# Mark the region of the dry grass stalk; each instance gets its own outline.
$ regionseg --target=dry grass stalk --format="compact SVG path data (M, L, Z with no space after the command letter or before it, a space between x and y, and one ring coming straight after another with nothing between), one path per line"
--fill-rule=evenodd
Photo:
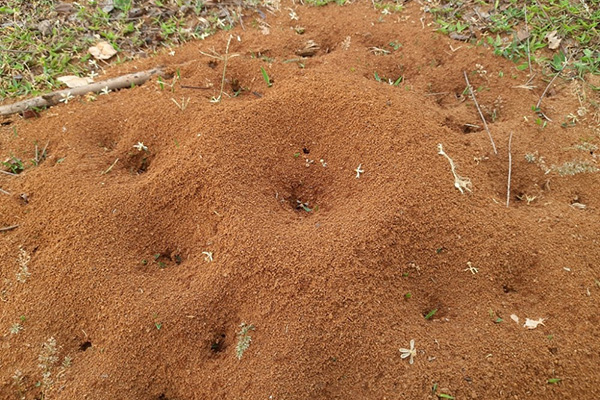
M482 120L487 133L488 133L489 138L493 148L494 154L498 155L497 154L497 150L490 131L484 116L478 103L473 90L468 79L467 75L465 71L463 71L464 77L467 84L468 89L479 113L480 117Z

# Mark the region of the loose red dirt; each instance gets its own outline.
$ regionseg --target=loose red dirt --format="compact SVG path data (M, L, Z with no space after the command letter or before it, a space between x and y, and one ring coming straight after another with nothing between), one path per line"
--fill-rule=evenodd
M244 26L154 57L122 65L107 72L112 76L165 65L174 75L161 86L156 78L142 86L97 97L94 102L80 99L44 111L39 119L10 119L1 127L0 154L28 160L48 141L47 159L17 176L0 175L0 187L11 195L0 194L0 227L19 225L0 234L1 318L0 395L1 399L435 399L443 393L459 399L580 399L600 396L599 235L600 181L596 172L562 176L556 168L571 160L597 167L598 116L592 93L575 81L556 80L544 98L542 109L554 121L541 128L532 110L550 79L537 75L530 90L519 87L529 79L509 61L493 56L490 50L455 41L434 32L417 3L409 3L401 14L384 15L367 3L347 6L295 7L299 20L291 20L284 6L280 13L245 17ZM223 55L229 34L233 34L225 86L228 95L218 105L210 102L220 87L223 64L199 53L213 49ZM465 84L463 70L468 73L498 150L496 155ZM455 163L458 175L471 179L472 193L457 191L448 160L438 153L438 143ZM240 360L235 356L240 323L252 324L251 343ZM513 132L510 206L506 208L509 133ZM309 39L321 47L314 56L292 62ZM56 359L38 360L50 337L56 339ZM413 365L400 354L413 338L416 347ZM525 318L544 320L536 329L524 328ZM570 114L578 118L573 127L560 127ZM260 67L264 68L274 85L267 87ZM185 111L176 106L184 98L190 98ZM180 86L213 86L209 89L187 89ZM148 151L133 148L142 141Z

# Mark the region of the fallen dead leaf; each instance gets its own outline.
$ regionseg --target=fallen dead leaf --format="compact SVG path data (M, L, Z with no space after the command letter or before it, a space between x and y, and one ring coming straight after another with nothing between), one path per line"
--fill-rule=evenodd
M519 29L516 34L519 42L523 41L530 37L530 33L528 30L524 29Z
M538 327L539 324L544 325L543 321L545 320L544 318L540 318L536 320L531 320L533 319L526 318L526 320L524 326L525 327L529 329L534 329Z
M562 40L562 39L557 37L557 31L555 30L546 35L546 37L545 37L549 44L548 45L549 49L553 50L558 48Z
M93 82L94 81L90 78L83 78L76 76L71 75L67 76L64 76L57 78L57 80L67 85L69 88L73 88L86 85Z
M103 41L99 41L96 45L89 48L88 51L93 57L97 59L104 60L108 59L115 55L117 52L109 42Z
M510 317L512 320L518 324L519 322L519 317L515 314L511 314Z

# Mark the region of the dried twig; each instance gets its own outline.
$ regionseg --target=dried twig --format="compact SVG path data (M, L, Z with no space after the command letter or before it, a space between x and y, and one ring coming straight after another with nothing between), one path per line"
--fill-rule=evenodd
M17 176L17 174L13 173L8 171L0 170L0 174L1 173L12 176Z
M550 81L543 92L539 99L539 100L536 105L536 111L542 116L550 122L552 122L553 121L542 112L540 107L543 99L547 92L550 87L556 79L560 74L561 74L562 70L561 68Z
M0 188L0 193L7 194L5 195L10 195L10 194L9 192L4 190Z
M484 116L478 103L473 90L468 79L467 75L465 71L463 71L463 72L469 91L478 111L488 135L493 148L494 153L497 154L497 150L490 131Z
M187 89L201 89L203 90L210 89L213 87L209 86L205 86L207 87L202 86L198 86L184 85L180 85L180 88Z
M511 144L512 140L513 132L511 132L509 137L508 150L508 156L509 164L508 175L507 192L506 207L509 207L510 197L511 176L512 168L512 163Z
M1 227L0 228L0 232L9 231L17 228L18 227L20 226L18 225L11 225L13 226Z
M117 158L110 166L108 169L101 173L101 175L108 174L116 164L119 160L119 158Z

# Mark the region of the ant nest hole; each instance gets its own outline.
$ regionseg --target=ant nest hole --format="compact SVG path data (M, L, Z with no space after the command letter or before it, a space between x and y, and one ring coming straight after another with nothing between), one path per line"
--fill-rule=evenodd
M145 151L136 152L130 153L126 156L124 164L126 169L131 173L135 175L139 175L147 172L154 157L155 156Z
M309 215L319 211L320 207L322 206L319 202L319 198L318 193L320 192L319 188L312 184L306 182L298 181L292 183L284 190L276 193L276 198L285 209L291 210L301 215Z

